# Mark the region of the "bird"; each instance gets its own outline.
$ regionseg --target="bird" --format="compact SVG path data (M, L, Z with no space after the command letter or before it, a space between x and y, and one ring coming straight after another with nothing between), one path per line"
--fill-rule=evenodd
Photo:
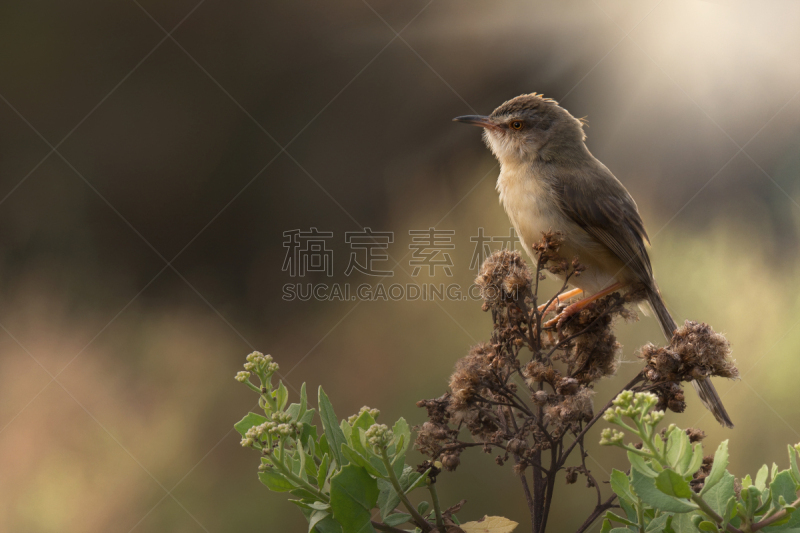
M577 256L586 270L569 282L576 288L562 295L561 300L584 293L588 296L567 307L560 316L565 318L581 310L599 298L616 291L635 286L644 288L647 299L667 340L671 340L678 326L667 308L654 278L646 244L650 244L638 207L625 187L604 164L594 157L585 144L584 121L576 118L554 100L535 93L518 96L503 103L488 116L470 115L455 117L454 121L483 128L483 139L501 166L496 186L500 200L528 255L534 257L532 246L540 240L543 233L555 231L562 233L561 255L569 258ZM703 404L724 427L734 426L712 382L707 377L692 382Z

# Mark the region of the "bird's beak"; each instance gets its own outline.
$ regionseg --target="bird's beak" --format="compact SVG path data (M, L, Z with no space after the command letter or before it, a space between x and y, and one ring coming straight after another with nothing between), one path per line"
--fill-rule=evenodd
M500 129L498 125L494 123L494 121L489 116L470 115L453 118L453 121L458 122L469 124L485 128L496 130Z

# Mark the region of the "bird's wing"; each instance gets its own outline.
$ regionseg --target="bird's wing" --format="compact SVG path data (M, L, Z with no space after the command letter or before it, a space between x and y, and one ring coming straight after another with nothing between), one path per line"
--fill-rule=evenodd
M624 187L606 168L601 166L581 175L563 176L554 185L555 195L561 209L568 217L605 246L633 271L639 280L649 286L652 282L652 269L645 245L645 241L649 241L635 202Z

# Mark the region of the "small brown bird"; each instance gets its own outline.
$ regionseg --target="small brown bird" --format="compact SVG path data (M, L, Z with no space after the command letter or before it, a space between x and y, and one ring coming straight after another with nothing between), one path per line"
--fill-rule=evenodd
M560 251L567 258L578 256L586 271L570 281L578 288L564 295L570 297L584 292L589 296L566 308L562 316L574 314L598 298L632 285L644 286L651 306L666 337L670 341L677 326L666 307L654 279L645 241L649 241L636 204L626 189L604 165L591 154L584 142L583 124L555 101L536 94L519 96L504 103L487 116L461 116L453 120L482 127L484 140L500 163L501 169L497 183L500 199L527 253L533 258L531 245L539 241L543 232L560 231L565 238ZM703 403L723 426L734 427L710 379L692 381Z

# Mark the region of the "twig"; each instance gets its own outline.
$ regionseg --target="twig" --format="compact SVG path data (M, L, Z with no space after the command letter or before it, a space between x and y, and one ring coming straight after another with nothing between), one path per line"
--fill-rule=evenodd
M576 533L584 533L601 514L612 507L613 507L613 502L616 498L616 493L608 498L605 502L600 505L596 506L593 512L589 516L586 520L576 531Z
M588 431L611 406L618 393L612 397L603 408L601 408L595 416L583 429L576 438L561 455L559 461L559 467L563 465L574 448ZM620 392L631 389L631 388L644 379L641 371L629 382L622 388Z
M758 522L751 527L752 531L757 531L785 517L787 513L786 509L782 509L782 510L769 517L762 520ZM800 504L800 498L791 504L792 507L797 508Z
M424 533L428 533L434 529L429 522L424 518L410 502L399 483L385 449L381 448L381 458L387 471L389 479L394 489L397 493L401 501L413 518L415 523Z
M429 481L428 488L431 495L432 503L434 508L435 516L437 527L441 533L444 533L444 523L441 510L437 492L434 484Z
M389 533L408 533L401 529L390 526L380 522L371 521L372 526L377 530Z
M519 475L523 488L531 519L532 523L534 523L536 517L533 498L531 494L529 486L524 471L521 471ZM515 463L518 464L519 462L519 457L515 455Z

